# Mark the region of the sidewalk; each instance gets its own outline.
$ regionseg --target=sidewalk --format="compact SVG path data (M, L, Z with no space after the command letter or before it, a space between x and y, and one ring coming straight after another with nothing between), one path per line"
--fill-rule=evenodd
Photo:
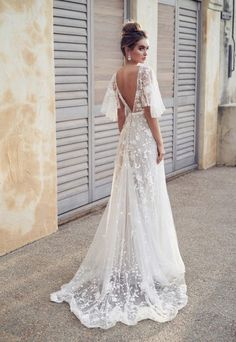
M216 167L202 171L197 170L168 182L168 189L175 221L180 251L186 267L186 281L188 288L189 301L186 307L181 310L173 321L162 323L146 320L140 322L135 326L129 327L121 323L110 329L106 330L85 328L80 322L70 311L68 303L58 304L49 301L49 294L71 279L76 271L90 244L97 227L102 211L96 212L71 223L61 226L58 232L19 249L1 258L0 276L1 280L1 289L0 322L2 326L0 334L0 342L20 341L29 342L33 341L54 342L94 342L98 341L121 342L206 342L231 342L236 341L236 168Z

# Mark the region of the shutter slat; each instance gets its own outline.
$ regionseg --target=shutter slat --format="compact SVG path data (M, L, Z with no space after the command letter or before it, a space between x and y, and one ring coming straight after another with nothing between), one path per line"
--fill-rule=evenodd
M87 149L83 149L79 150L76 150L64 153L58 154L57 157L57 161L59 162L63 160L68 160L78 157L82 156L87 155L88 152Z
M87 98L87 91L74 91L72 92L57 92L56 95L56 100L63 100L76 99L80 99Z
M71 27L64 26L54 25L54 33L60 34L71 35L75 35L78 37L80 37L80 43L86 44L87 42L87 30L83 28Z
M78 164L70 166L63 168L58 169L57 174L58 172L58 178L62 177L60 176L64 176L68 174L69 174L69 175L76 172L86 170L88 169L88 163L84 162L86 163L80 163L78 166Z
M88 192L88 186L89 185L85 184L78 187L72 188L71 188L62 192L58 193L58 199L59 201L67 198L71 198L72 196L77 195L77 196L81 193Z
M72 173L64 176L58 177L58 184L60 190L60 185L72 181L77 180L81 178L88 179L88 171L86 168L85 170L81 170L78 172Z
M87 76L83 75L84 76L66 76L62 75L64 76L56 76L55 78L56 84L60 84L67 83L65 84L72 83L87 83Z
M86 16L83 14L81 14L75 17L77 19L71 18L66 18L58 17L54 17L54 24L56 25L60 25L70 27L82 28L85 29L86 27ZM77 20L79 19L80 16L81 18L81 20Z
M109 142L109 145L105 143L106 144L102 143L99 146L96 141L95 150L95 159L96 157L96 153L104 151L110 151L112 154L112 151L117 149L117 140L116 138L115 142Z
M82 119L78 120L71 120L67 121L59 122L56 124L57 130L58 131L64 130L68 130L76 128L81 127L81 128L86 126L87 128L88 124L87 119Z
M87 154L83 156L79 156L78 158L71 158L66 160L58 161L58 165L57 163L58 169L66 168L72 166L77 165L81 163L86 162L88 161L88 157Z
M88 183L88 179L89 178L86 177L82 178L74 180L71 181L63 184L62 183L59 189L58 187L58 193L71 189L75 188Z

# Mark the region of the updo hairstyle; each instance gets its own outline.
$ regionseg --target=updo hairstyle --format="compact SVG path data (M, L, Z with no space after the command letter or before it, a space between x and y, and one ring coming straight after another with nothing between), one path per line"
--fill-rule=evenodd
M141 25L136 22L129 22L125 24L124 25L122 29L122 36L120 45L122 53L125 57L125 47L127 47L131 49L132 50L135 46L138 41L144 38L147 38L147 36L146 32L142 30Z

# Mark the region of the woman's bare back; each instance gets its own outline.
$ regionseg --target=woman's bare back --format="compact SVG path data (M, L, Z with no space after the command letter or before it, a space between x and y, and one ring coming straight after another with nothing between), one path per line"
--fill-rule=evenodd
M116 74L116 81L118 89L121 95L131 110L133 110L134 106L135 98L137 87L137 82L139 66L135 65L131 65L133 66L126 66L119 69Z

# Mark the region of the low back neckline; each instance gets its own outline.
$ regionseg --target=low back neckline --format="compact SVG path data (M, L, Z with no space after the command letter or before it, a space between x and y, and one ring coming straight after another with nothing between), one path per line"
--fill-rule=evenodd
M136 101L137 94L138 88L139 77L141 66L139 63L137 66L138 67L136 83L136 88L135 93L134 100L132 108L132 111L130 107L125 100L120 91L117 83L117 73L118 71L114 73L115 77L115 83L117 92L119 96L125 107L129 108L128 109L131 113L134 112Z

